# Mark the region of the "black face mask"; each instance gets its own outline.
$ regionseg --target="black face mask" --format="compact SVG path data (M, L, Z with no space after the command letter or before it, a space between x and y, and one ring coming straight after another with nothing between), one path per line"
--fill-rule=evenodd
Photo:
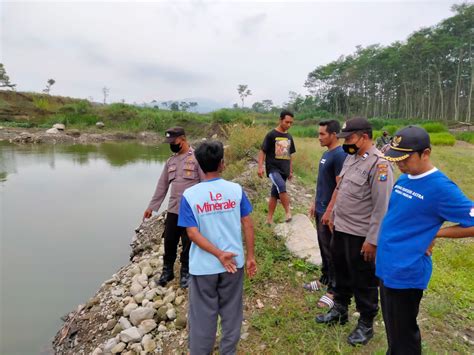
M181 144L174 144L170 143L170 150L174 153L178 153L181 149Z
M356 144L343 144L342 147L344 151L345 152L350 155L353 155L357 153L359 149Z
M357 153L360 148L354 143L352 144L343 144L342 147L344 151L345 152L350 155L358 154ZM358 141L356 143L360 140L361 136Z

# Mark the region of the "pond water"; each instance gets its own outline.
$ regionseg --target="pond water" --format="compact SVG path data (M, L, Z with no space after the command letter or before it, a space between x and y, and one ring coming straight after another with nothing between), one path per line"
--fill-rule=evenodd
M135 143L109 143L98 145L16 145L0 142L0 350L0 354L47 354L51 340L61 325L60 317L91 298L99 286L117 270L128 262L131 238L152 195L165 161L170 153L168 146L148 146Z

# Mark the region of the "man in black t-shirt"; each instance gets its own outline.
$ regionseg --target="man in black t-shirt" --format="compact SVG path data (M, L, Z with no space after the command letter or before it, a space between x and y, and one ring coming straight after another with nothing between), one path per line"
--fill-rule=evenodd
M265 160L265 167L266 175L272 180L272 186L267 218L267 224L271 225L273 222L273 215L279 198L285 210L286 218L286 222L290 222L292 218L290 208L290 199L286 190L286 180L292 178L292 167L291 154L296 152L294 141L291 135L287 133L293 122L294 116L290 111L284 110L280 114L280 118L279 125L267 134L262 144L258 159L258 174L261 179L264 173L263 166Z

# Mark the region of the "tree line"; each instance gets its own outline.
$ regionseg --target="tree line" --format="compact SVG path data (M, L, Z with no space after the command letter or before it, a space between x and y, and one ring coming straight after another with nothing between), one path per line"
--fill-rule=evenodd
M455 15L434 26L415 31L405 42L396 42L388 46L372 45L364 48L359 46L354 53L340 58L328 64L320 66L308 74L305 86L321 108L335 114L348 115L363 115L367 117L404 118L415 118L472 122L472 105L474 85L473 41L474 37L474 4L465 4L452 6Z
M318 117L325 113L345 116L360 115L368 117L434 119L446 121L450 120L472 122L474 81L474 60L473 56L474 24L474 4L465 3L451 7L455 15L434 26L423 28L415 32L404 42L398 41L388 46L383 46L376 44L365 47L358 46L354 53L341 57L331 63L319 66L308 74L304 85L310 94L304 96L290 90L289 101L282 105L300 114ZM196 108L197 102L169 101L159 103L153 99L154 107L168 109L174 111L188 111ZM271 99L253 103L251 110L261 113L277 112L281 108L274 105ZM0 62L0 87L15 89L3 66ZM243 110L246 97L253 95L248 85L240 84L237 88ZM48 94L56 80L50 79L43 91ZM110 90L104 86L103 91L105 105ZM234 108L239 109L238 105L234 103Z

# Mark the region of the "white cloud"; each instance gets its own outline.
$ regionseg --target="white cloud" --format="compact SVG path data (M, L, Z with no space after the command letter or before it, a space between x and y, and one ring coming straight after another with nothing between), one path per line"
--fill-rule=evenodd
M207 97L228 104L239 101L236 90L237 84L248 84L254 94L247 102L269 98L279 103L287 99L288 90L302 92L306 75L317 66L336 59L341 55L353 52L356 45L382 44L386 45L396 40L404 40L409 34L423 26L430 26L451 15L449 8L456 1L418 2L277 2L261 1L219 2L197 1L163 2L35 2L3 2L0 6L0 62L4 63L10 77L20 90L41 91L50 77L57 80L52 92L63 95L100 98L102 86L111 87L110 98L117 101L123 98L130 102L176 99L187 97Z

